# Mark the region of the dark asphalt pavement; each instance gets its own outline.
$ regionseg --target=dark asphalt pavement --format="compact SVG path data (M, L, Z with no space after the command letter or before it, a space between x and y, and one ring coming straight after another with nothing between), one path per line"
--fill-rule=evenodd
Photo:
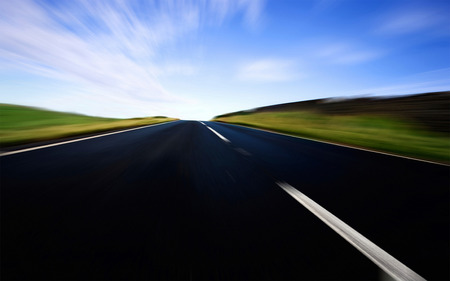
M1 280L138 279L312 280L381 280L385 275L378 267L279 187L277 181L288 182L426 279L449 279L449 197L450 171L449 167L394 157L290 137L242 127L209 122L203 122L229 140L225 142L204 125L196 121L178 121L138 130L0 157L1 211Z

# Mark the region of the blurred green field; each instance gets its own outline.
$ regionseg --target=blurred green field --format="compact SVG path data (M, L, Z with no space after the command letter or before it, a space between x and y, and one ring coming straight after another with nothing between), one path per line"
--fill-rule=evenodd
M331 115L309 111L296 111L294 112L256 112L217 117L212 121L216 121L265 129L282 133L365 148L406 156L450 164L450 134L433 132L420 127L398 117L386 115Z
M22 106L6 104L0 104L0 146L2 147L61 138L93 133L141 126L177 120L178 119L163 117L155 117L124 119L118 119L94 117L75 114L51 111Z

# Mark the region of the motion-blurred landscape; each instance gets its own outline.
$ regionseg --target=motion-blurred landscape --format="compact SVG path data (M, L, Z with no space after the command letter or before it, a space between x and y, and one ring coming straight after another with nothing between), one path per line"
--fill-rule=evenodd
M53 111L23 106L6 104L0 104L0 147L4 147L57 139L76 136L122 129L173 121L178 119L161 116L126 119L103 118Z
M401 281L450 280L450 0L40 0L0 0L0 280L396 280Z
M444 163L450 163L450 92L429 93L392 97L331 98L297 102L268 106L219 115L211 119L215 121L247 126L275 131L292 135L359 147ZM0 146L4 147L90 134L179 120L163 116L123 119L105 118L58 112L16 105L0 104Z
M213 120L216 121L255 127L300 136L358 146L396 154L449 163L450 159L450 92L430 93L397 97L334 98L307 101L268 106L216 116Z

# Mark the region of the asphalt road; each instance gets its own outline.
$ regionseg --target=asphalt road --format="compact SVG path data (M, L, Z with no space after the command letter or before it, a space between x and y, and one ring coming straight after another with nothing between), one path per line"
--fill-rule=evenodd
M152 127L39 149L0 157L1 209L1 280L134 279L217 279L374 280L387 278L387 274L279 186L280 182L295 188L426 279L449 279L449 197L450 171L449 167L357 150L230 125L211 122L179 121Z

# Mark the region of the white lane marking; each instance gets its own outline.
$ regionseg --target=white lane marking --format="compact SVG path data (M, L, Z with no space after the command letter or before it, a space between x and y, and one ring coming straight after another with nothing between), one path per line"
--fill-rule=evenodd
M213 129L208 126L201 121L198 121L205 126L220 138L224 141L228 143L230 143L230 141L226 138L217 132Z
M228 143L230 143L230 141L220 134L213 129L208 126L205 126L214 133L220 138L224 141Z
M408 280L415 281L426 280L416 273L362 235L335 216L302 193L290 185L284 182L276 182L279 186L300 203L346 240L371 260L392 277L398 280Z
M45 148L62 145L86 140L91 139L117 134L146 128L159 125L171 123L176 121L169 121L171 122L167 122L161 123L148 125L124 130L112 132L104 134L87 137L78 139L55 143L34 147L19 150L0 153L0 157L10 155L26 152Z
M238 148L240 147L236 148L235 149L235 150L245 156L251 156L251 154L247 151L242 148Z
M233 176L232 176L228 170L226 170L226 172L230 178L231 178L233 182L237 182L236 181Z
M215 121L210 121L213 122L242 127L250 129L264 131L270 133L286 136L295 138L304 139L308 140L327 144L344 147L352 149L366 151L368 152L381 154L394 157L402 158L410 160L418 161L427 163L432 164L446 166L450 166L450 164L448 164L427 160L416 158L385 152L354 146L341 144L328 141L321 140L287 134L260 128L250 127L228 123L222 123Z

